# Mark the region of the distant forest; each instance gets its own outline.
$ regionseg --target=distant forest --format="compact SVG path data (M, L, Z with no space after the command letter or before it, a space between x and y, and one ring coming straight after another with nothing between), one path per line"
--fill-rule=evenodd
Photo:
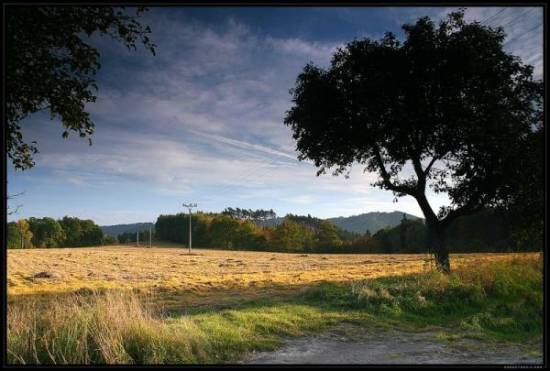
M364 234L353 233L339 228L330 221L309 216L301 216L289 214L276 226L269 226L263 221L254 217L253 210L247 215L226 210L223 214L207 213L198 213L192 216L193 246L226 249L240 249L266 251L336 253L421 253L428 252L426 246L426 228L423 219L410 219L404 213L401 221L397 226L384 228L373 234L366 230ZM446 238L452 252L485 252L536 251L542 249L542 238L525 240L514 235L513 221L506 215L498 210L486 208L476 214L456 219L449 228ZM184 213L173 215L160 215L155 226L156 235L158 239L184 244L188 243L188 215Z
M16 222L10 222L7 226L7 247L11 249L16 248L43 248L66 247L74 247L93 246L116 243L116 239L109 236L105 236L99 226L95 224L92 220L83 220L78 218L65 216L67 217L57 220L49 217L21 219Z
M269 224L276 216L272 210L227 209L220 213L209 213L199 212L192 215L193 246L200 248L315 253L427 253L425 220L403 214L398 225L385 227L372 234L367 230L363 233L354 233L338 227L333 222L313 217L288 214L275 225ZM135 243L137 236L135 231L120 233L116 237L105 234L93 221L68 217L58 220L48 217L23 219L8 223L8 248L31 248L72 247ZM487 208L476 214L456 219L450 227L446 237L451 252L486 252L537 251L542 249L542 238L521 239L514 233L513 220L499 210ZM183 244L188 244L189 224L188 214L180 213L173 215L160 215L152 229L152 239ZM138 239L146 246L149 239L149 225L142 224Z

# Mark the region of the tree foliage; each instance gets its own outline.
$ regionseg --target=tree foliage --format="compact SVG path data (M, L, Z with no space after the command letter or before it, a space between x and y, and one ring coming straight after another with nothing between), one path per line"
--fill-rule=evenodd
M545 147L544 128L541 124L525 139L522 151L518 155L522 165L510 177L512 193L502 207L515 240L519 249L529 245L542 250L544 237L544 211L545 199L544 195L545 173Z
M503 50L503 28L491 28L477 22L465 23L462 12L454 12L436 26L427 16L412 24L403 25L406 40L400 41L390 32L380 40L365 39L352 41L335 53L327 70L308 64L300 74L292 91L294 105L287 113L284 123L292 128L300 159L311 159L319 169L318 175L332 168L334 176L346 172L355 162L363 165L366 170L377 173L380 177L373 185L392 191L398 197L409 195L416 199L425 216L429 234L429 242L438 257L439 267L446 272L450 269L445 234L447 227L458 217L475 213L485 207L502 204L511 194L510 176L520 168L521 150L533 127L542 121L542 83L532 79L533 68ZM434 212L426 196L427 186L437 193L444 192L450 197L451 205ZM543 187L540 183L528 187Z
M275 218L276 214L272 209L268 210L258 209L258 210L235 208L229 207L223 210L221 214L227 215L233 218L241 220L249 220L261 225L265 227L266 220Z
M342 241L340 237L336 226L330 222L326 220L319 224L319 229L317 239L317 245L322 249L338 248L342 245Z
M66 237L65 231L64 231L59 222L54 219L49 217L39 218L32 217L28 219L29 225L33 235L32 243L35 247L42 248L47 248L60 247L64 245Z
M73 217L64 216L59 222L65 233L66 237L64 243L65 246L75 247L100 245L102 244L103 234L99 226L95 224L92 220L83 220Z
M62 135L65 139L71 130L91 142L91 136L94 131L94 124L85 108L86 103L95 102L97 86L94 77L100 67L98 50L90 45L89 39L93 34L107 35L123 44L129 49L136 49L137 44L141 43L154 54L155 46L149 39L150 27L141 25L136 19L143 13L144 8L138 8L134 17L125 9L106 6L95 7L85 6L12 6L6 7L6 87L7 153L16 169L27 169L34 166L33 156L38 150L36 142L29 143L25 142L21 130L21 121L33 113L47 109L52 119L59 118L64 128Z
M31 248L35 247L40 248L94 246L101 245L103 240L103 233L99 227L91 220L83 220L66 216L59 221L49 217L39 218L32 217L28 219L21 219L16 222L12 222L8 223L8 248L21 248L21 242L24 248Z
M32 243L33 235L28 222L26 219L21 219L16 222L12 222L8 223L7 234L7 246L9 249L20 248L30 248L34 247Z

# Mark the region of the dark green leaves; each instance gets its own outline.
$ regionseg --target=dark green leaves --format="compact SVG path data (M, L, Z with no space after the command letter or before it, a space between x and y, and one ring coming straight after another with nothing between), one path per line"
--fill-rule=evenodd
M100 67L98 51L84 42L83 34L90 36L95 33L107 34L117 40L130 49L136 49L137 43L141 43L154 54L155 45L149 40L150 28L139 23L127 11L113 7L56 7L8 6L6 10L6 81L7 153L16 169L27 169L34 166L33 155L38 151L35 144L29 145L25 143L20 131L19 122L28 116L43 109L48 109L51 119L59 117L64 127L63 138L67 138L71 130L81 137L88 138L94 133L94 124L85 110L85 103L95 102L97 87L94 77ZM141 15L145 9L140 7L136 16Z

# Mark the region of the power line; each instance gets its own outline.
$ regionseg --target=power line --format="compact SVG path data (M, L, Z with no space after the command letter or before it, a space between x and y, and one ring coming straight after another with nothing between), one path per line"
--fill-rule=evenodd
M487 23L491 22L493 20L500 14L505 10L507 9L505 7L498 12L497 13L487 17L483 20L479 22L479 23L487 25Z
M542 23L540 24L539 24L527 31L507 41L502 45L505 46L511 43L512 42L519 40L519 39L528 34L535 31L535 30L543 25Z
M503 25L500 26L504 28L507 27L518 22L530 12L536 9L534 8L530 8L519 15L515 18Z
M536 10L534 7L530 7L522 12L511 20L504 24L499 26L503 28L512 26L524 19L527 14ZM498 19L498 15L503 14L501 13L508 8L504 8L499 11L491 16L485 18L484 20L480 21L480 24L483 24L487 26L494 27L496 26L495 21L499 20ZM524 36L532 32L533 32L543 24L541 23L521 34L510 39L503 44L503 48L504 47L520 39Z

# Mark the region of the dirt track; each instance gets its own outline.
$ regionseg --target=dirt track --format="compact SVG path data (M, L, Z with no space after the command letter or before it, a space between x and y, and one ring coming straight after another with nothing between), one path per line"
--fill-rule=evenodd
M276 351L252 354L242 363L253 364L488 364L521 365L526 364L533 365L542 364L542 344L538 342L526 345L494 344L468 338L462 338L452 341L443 340L438 338L438 331L408 332L394 329L386 332L370 331L355 325L345 324L313 337L286 340L285 346Z

